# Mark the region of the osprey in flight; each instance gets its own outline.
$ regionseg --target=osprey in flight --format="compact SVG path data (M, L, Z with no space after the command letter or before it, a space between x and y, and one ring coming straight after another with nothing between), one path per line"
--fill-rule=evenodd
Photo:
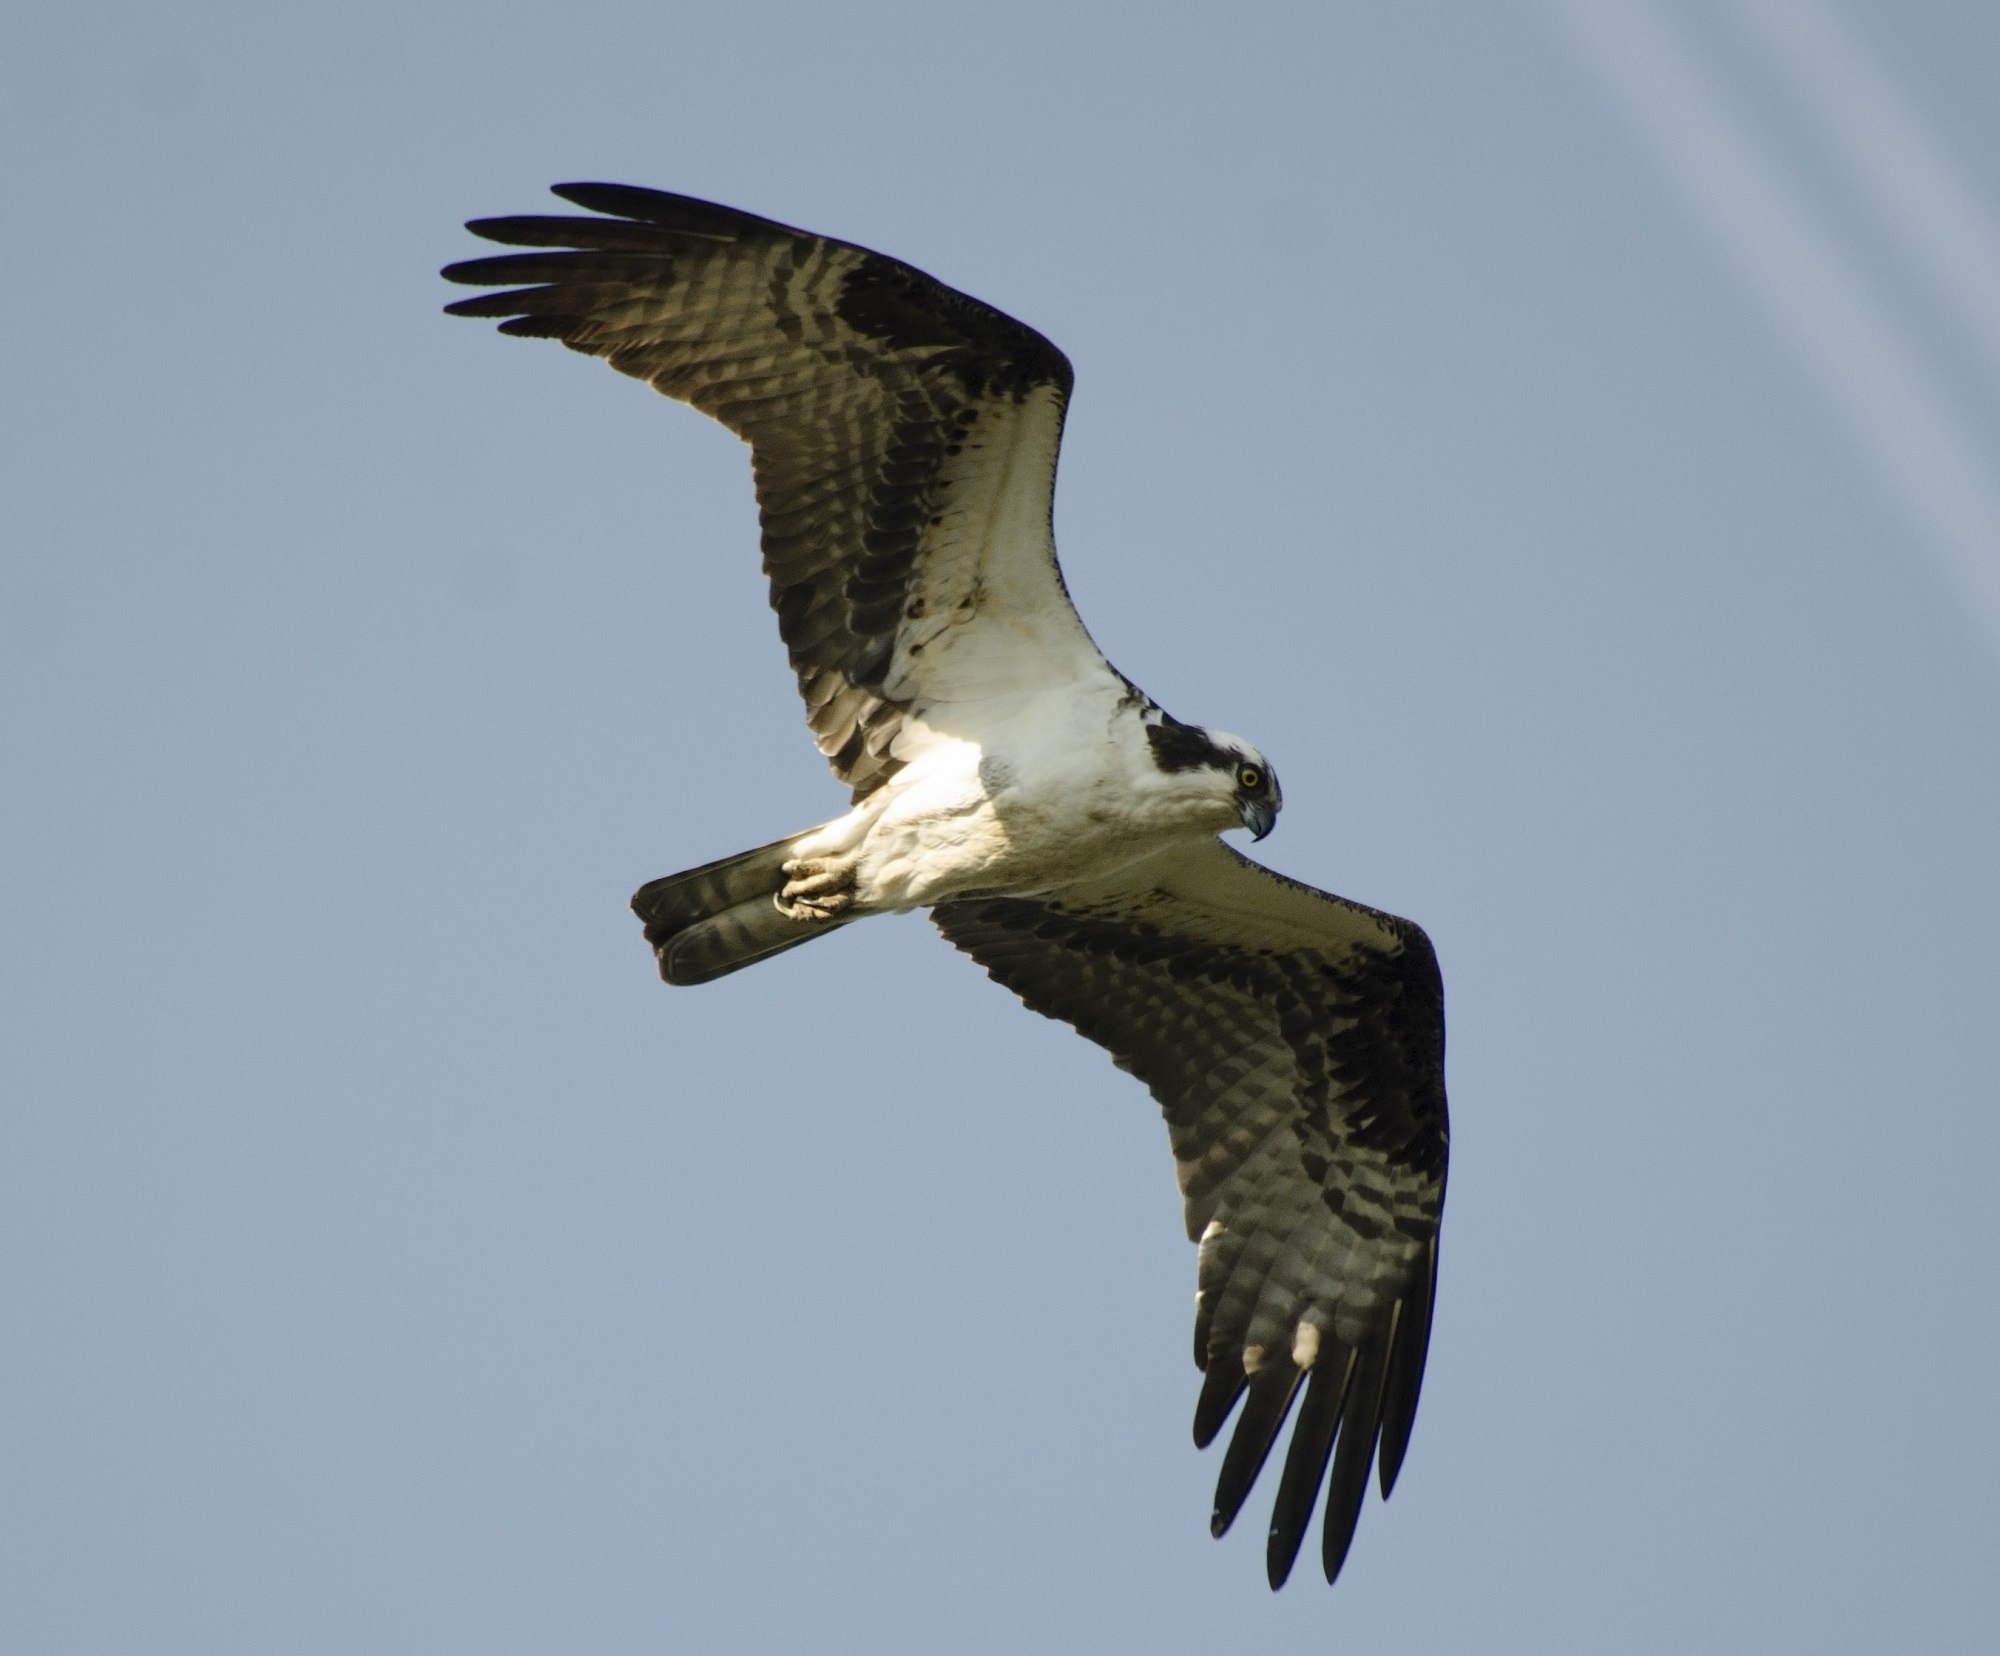
M853 793L849 812L807 832L643 886L632 900L668 984L701 984L872 915L928 907L940 931L1037 1012L1069 1023L1146 1084L1162 1105L1199 1262L1193 1357L1204 1373L1193 1436L1205 1448L1243 1403L1219 1473L1211 1530L1228 1529L1297 1402L1268 1536L1268 1579L1283 1584L1324 1487L1323 1566L1330 1582L1345 1560L1373 1461L1386 1498L1404 1459L1426 1359L1447 1159L1442 988L1431 945L1417 925L1280 877L1222 843L1220 831L1270 832L1282 801L1270 762L1245 740L1174 719L1104 659L1070 603L1055 559L1050 508L1072 367L1041 334L895 259L714 204L631 187L584 184L554 193L599 215L475 220L475 234L525 251L450 265L450 281L500 289L449 306L519 336L552 337L707 413L750 444L772 602L820 750Z

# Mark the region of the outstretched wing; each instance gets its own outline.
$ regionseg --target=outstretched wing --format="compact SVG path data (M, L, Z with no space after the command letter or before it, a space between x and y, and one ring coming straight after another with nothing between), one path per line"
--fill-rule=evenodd
M1037 1011L1071 1024L1148 1085L1165 1110L1191 1237L1200 1240L1195 1359L1206 1374L1193 1425L1198 1446L1214 1440L1240 1396L1248 1395L1221 1468L1211 1528L1220 1536L1242 1505L1303 1384L1304 1395L1276 1497L1266 1556L1273 1588L1288 1576L1323 1482L1327 1484L1323 1561L1330 1582L1345 1559L1379 1441L1381 1491L1388 1496L1406 1451L1427 1352L1448 1146L1441 981L1429 942L1416 925L1291 882L1213 841L1160 854L1113 879L1036 899L965 899L938 905L933 916L945 936Z
M888 778L911 753L896 751L896 735L909 711L1103 667L1060 583L1049 512L1071 367L1036 331L896 260L711 203L626 186L559 185L558 196L609 217L515 217L473 221L467 228L490 240L538 250L453 264L442 273L454 282L510 288L449 305L452 314L502 318L501 332L557 338L709 414L751 444L771 597L820 749L859 798Z

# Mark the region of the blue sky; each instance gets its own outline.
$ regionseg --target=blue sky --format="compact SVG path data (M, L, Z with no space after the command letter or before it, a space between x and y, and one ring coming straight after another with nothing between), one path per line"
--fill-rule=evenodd
M1268 1637L1413 1652L1990 1650L1996 1632L1995 959L2000 831L2000 376L1990 238L2000 204L1999 13L1971 4L1527 0L1503 6L1064 7L481 5L48 9L8 25L0 86L10 237L0 432L0 981L9 1020L0 1181L0 1644L33 1652L1203 1651ZM1423 1407L1396 1499L1368 1507L1340 1587L1262 1585L1263 1510L1219 1546L1205 1532L1216 1459L1189 1446L1192 1267L1156 1107L1090 1045L1026 1013L914 919L871 924L698 992L662 988L623 903L638 883L831 816L842 796L809 748L761 590L745 451L724 432L581 358L438 315L466 216L537 210L571 177L692 191L888 250L1031 321L1078 369L1056 521L1073 595L1109 656L1178 715L1245 733L1285 778L1274 867L1423 922L1446 970L1455 1146L1438 1319Z

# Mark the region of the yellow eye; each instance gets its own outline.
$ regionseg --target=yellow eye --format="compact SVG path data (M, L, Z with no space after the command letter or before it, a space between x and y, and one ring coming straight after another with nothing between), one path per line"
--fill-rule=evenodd
M1237 775L1237 781L1240 788L1246 791L1255 791L1261 787L1263 780L1263 774L1257 767L1248 765L1241 767Z

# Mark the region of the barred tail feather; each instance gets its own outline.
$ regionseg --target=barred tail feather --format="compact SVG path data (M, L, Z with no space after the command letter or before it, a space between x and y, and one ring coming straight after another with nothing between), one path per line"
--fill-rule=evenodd
M662 979L671 984L684 986L708 982L836 929L837 923L797 921L782 914L773 900L786 881L781 867L802 835L795 836L646 884L631 898L632 909L645 924L645 937L654 947Z

